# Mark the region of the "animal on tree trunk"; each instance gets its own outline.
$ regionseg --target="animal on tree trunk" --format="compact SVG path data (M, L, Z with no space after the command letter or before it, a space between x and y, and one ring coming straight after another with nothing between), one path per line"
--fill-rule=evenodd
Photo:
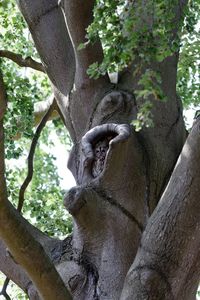
M200 151L200 119L197 115L191 130L187 132L183 116L183 107L199 104L199 92L196 88L198 81L199 64L197 22L199 14L199 1L175 0L170 1L72 0L17 0L20 12L16 10L16 2L3 0L0 12L4 18L2 36L5 45L0 45L0 165L0 270L7 277L0 293L4 298L9 299L7 288L10 280L14 281L27 295L30 300L170 300L195 300L200 277ZM62 138L66 131L72 142L68 164L77 184L68 190L64 198L65 211L61 210L62 205L57 198L59 181L52 163L52 156L45 155L45 147L39 146L38 139L46 144L52 135L43 128L51 118ZM9 159L24 156L20 142L33 136L28 158L28 170L23 184L19 186L18 176L5 167ZM31 68L40 72L35 75L30 72L20 77L21 72L8 64L10 60L21 67ZM23 48L27 35L26 23L29 29L36 48L31 49L30 40ZM68 212L73 220L73 232L70 228ZM38 104L36 100L45 97L49 99ZM113 73L117 74L115 82L110 79ZM38 228L29 222L28 219L37 223ZM9 30L14 22L16 30ZM51 83L51 88L47 83L47 77ZM32 179L32 189L28 187ZM19 44L13 44L19 38ZM34 135L32 129L37 126ZM19 189L19 198L15 193ZM14 9L14 17L10 12Z
M106 155L109 148L109 141L113 138L110 136L106 137L104 137L104 138L95 143L94 148L94 159L92 167L92 174L94 178L98 176L102 173L104 166Z

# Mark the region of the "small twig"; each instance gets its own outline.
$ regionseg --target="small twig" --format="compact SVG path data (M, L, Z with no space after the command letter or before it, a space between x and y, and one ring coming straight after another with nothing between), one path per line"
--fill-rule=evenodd
M10 280L9 279L7 276L6 278L3 285L2 289L0 293L0 295L4 296L6 300L11 300L11 299L7 293L7 291L6 291Z
M42 119L40 123L37 128L32 141L28 157L28 171L27 176L24 181L20 189L19 194L19 198L17 210L20 212L21 212L23 206L24 200L24 195L27 188L29 184L32 179L33 173L33 160L38 140L40 136L41 132L45 126L50 116L55 108L55 99Z
M34 60L30 57L23 58L21 54L19 54L6 50L0 50L0 57L3 57L7 58L11 60L17 64L22 67L28 67L34 69L38 71L45 72L44 66L40 63Z

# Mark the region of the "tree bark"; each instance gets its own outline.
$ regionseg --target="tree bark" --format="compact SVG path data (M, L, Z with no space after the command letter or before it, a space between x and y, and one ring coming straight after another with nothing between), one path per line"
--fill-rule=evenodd
M1 236L9 247L14 257L25 270L24 277L29 276L43 299L70 299L69 292L74 300L159 299L193 300L200 275L199 250L199 178L198 163L200 159L198 149L200 141L198 119L183 149L186 133L183 120L181 102L176 93L176 82L178 53L173 54L161 63L153 62L148 66L161 74L163 91L167 98L167 102L160 102L151 97L154 128L144 128L138 133L130 124L136 117L140 103L135 99L134 90L138 88L138 78L133 77L134 64L128 69L121 73L117 84L111 84L107 75L95 81L87 76L86 70L91 63L102 59L102 50L99 42L81 51L77 50L78 45L83 42L86 34L85 28L91 23L94 1L84 1L84 7L81 1L62 1L58 5L56 0L19 0L19 6L28 24L47 73L54 87L55 96L66 126L70 133L74 142L69 161L69 166L76 180L77 186L71 189L64 198L65 207L72 214L74 222L73 235L62 241L50 240L34 234L27 223L15 213L6 199L0 214L2 225L0 230ZM180 1L175 8L175 21L179 21L182 15L183 8L187 1ZM37 266L33 267L32 259L38 260ZM23 289L24 283L16 280L12 277ZM3 271L11 277L8 271L4 266ZM178 33L176 26L171 35ZM17 237L23 234L23 240ZM4 178L2 172L0 180Z
M166 188L144 231L137 254L136 258L127 275L121 299L178 299L195 299L197 287L199 283L200 271L199 267L200 243L199 237L200 223L199 216L200 212L199 191L200 177L198 163L200 159L199 147L200 141L199 133L200 129L200 119L197 119L189 135Z

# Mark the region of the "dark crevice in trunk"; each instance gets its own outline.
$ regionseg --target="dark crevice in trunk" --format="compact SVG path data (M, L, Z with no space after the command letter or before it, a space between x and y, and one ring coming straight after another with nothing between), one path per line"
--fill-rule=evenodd
M95 187L92 187L92 191L93 189L103 200L107 201L112 205L116 207L118 209L127 217L133 222L137 225L138 228L142 233L143 229L144 229L142 224L136 219L134 215L133 215L124 207L120 204L114 199L105 192L105 191Z
M146 223L152 212L151 213L150 196L150 162L150 158L147 150L145 144L144 139L141 133L139 133L137 134L138 142L140 143L142 151L143 151L143 157L145 170L146 182L146 187L145 204L147 217Z

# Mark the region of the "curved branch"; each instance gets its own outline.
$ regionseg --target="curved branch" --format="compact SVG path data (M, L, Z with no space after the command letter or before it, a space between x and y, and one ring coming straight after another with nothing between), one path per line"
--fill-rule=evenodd
M29 0L18 0L19 7L28 25L34 40L37 49L42 61L43 61L46 72L54 85L59 91L65 95L71 90L73 83L75 63L74 60L74 55L66 25L60 8L58 5L58 1L54 0L42 0L44 1L37 0L33 1Z
M60 299L72 299L64 283L55 268L50 258L47 254L42 246L33 236L30 231L30 227L26 220L19 215L19 214L9 202L0 201L0 234L2 238L5 242L15 259L26 271L30 277L33 281L42 298L51 300Z
M200 119L198 118L195 122L191 132L188 137L170 180L163 195L150 219L144 232L136 258L127 275L121 299L148 299L141 295L153 295L157 295L159 299L185 299L194 299L195 291L198 285L200 276L200 265L199 261L200 253L200 217L200 203L199 199L200 185L200 170L199 166L200 160Z
M17 64L22 67L28 67L34 69L38 71L45 72L44 66L40 63L36 61L30 57L23 58L21 54L17 54L13 52L6 50L0 50L0 57L2 57L7 58L11 60Z
M25 271L20 264L17 263L8 249L6 244L0 239L0 271L4 273L7 277L17 284L24 292L28 294L30 300L37 300L41 299L35 286L28 274ZM54 261L54 257L58 252L61 247L62 241L50 238L43 233L32 225L26 222L25 226L34 239L38 241L42 246L49 257Z
M55 97L62 113L66 125L75 140L75 136L71 119L69 113L69 100L68 96L73 86L75 71L75 59L74 52L64 18L63 14L57 0L33 0L35 1L27 0L18 0L19 7L29 27L38 52L44 65L45 70L53 85Z
M47 112L50 107L51 106L54 99L55 98L54 95L51 95L47 100L36 102L34 105L34 113L33 111L34 119L34 126L37 127L40 123L42 119ZM63 116L59 109L59 108L56 102L54 110L49 117L48 121L49 120L54 120L59 118L60 117L62 118L64 125L65 123L65 119L64 121ZM16 133L16 135L12 138L15 140L16 140L20 139L21 135L21 133Z
M81 0L75 1L64 1L63 8L72 41L74 49L76 60L76 74L75 81L77 86L81 86L83 83L87 84L90 80L86 72L89 66L96 61L101 62L103 55L102 47L100 41L94 44L89 44L85 49L79 50L78 49L79 44L84 42L86 38L85 39L86 33L86 29L92 21L93 17L93 9L95 1L93 0L84 0L84 6ZM96 82L93 80L95 85L97 84L98 80ZM107 76L104 77L108 80Z
M19 200L17 209L20 213L21 211L23 206L24 200L24 195L27 188L29 184L32 179L33 173L33 160L37 143L40 136L41 132L45 126L47 122L55 107L55 101L53 101L53 102L44 116L41 121L37 128L32 141L28 157L28 171L27 176L24 181L20 189L19 194Z

